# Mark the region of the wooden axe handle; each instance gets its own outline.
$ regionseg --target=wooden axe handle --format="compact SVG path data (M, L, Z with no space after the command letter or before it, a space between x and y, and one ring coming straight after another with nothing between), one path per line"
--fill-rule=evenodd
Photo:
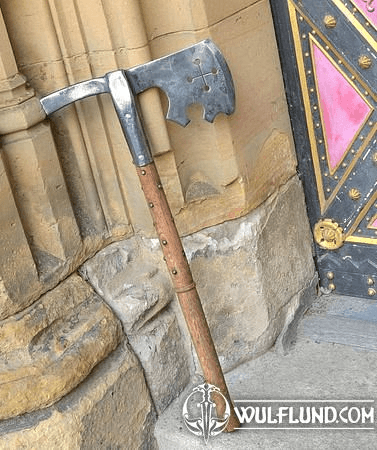
M179 235L154 162L145 166L136 168L144 194L150 210L164 256L183 314L200 362L206 382L215 385L228 400L231 406L231 416L225 431L231 431L240 426L239 422L235 414L225 380L214 345L203 309ZM225 403L216 399L218 416L222 417L225 410Z

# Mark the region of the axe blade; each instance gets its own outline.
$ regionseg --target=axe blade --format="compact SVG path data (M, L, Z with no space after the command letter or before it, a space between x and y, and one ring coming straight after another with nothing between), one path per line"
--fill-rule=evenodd
M213 122L218 113L233 114L235 107L235 94L233 82L230 70L221 52L211 40L204 40L190 47L142 65L126 70L126 75L134 95L138 94L152 87L158 87L166 93L169 103L167 118L185 127L190 122L186 113L187 106L198 103L202 105L204 110L203 117L206 121Z

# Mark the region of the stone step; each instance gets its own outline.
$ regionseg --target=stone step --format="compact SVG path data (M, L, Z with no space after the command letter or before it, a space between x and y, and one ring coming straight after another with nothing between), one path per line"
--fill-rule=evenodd
M376 335L375 320L377 310L373 302L363 300L334 297L321 297L302 321L299 326L296 343L286 355L273 350L254 360L248 362L226 374L228 386L233 399L237 406L237 400L257 400L267 399L280 401L282 406L286 400L376 400L377 366L377 351L372 337ZM376 430L285 430L241 429L231 433L222 433L214 437L210 437L206 445L202 437L191 434L186 427L182 417L182 407L192 388L201 382L197 380L160 416L154 433L160 450L233 449L262 449L313 450L332 449L375 448ZM341 345L349 342L353 345Z
M317 342L327 342L341 344L371 351L377 351L377 302L373 300L364 299L352 297L331 295L327 296L321 296L312 306L305 316L298 329L298 338L308 338Z

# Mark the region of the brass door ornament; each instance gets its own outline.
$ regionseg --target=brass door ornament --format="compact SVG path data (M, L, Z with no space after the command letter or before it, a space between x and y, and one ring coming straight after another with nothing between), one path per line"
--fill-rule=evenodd
M314 237L317 244L323 248L330 250L334 250L339 248L343 245L344 241L343 229L336 222L331 219L323 219L316 223L314 230Z
M326 27L326 28L330 29L331 28L335 28L337 24L337 21L335 17L331 15L326 15L324 18L324 23Z
M361 55L358 61L360 68L365 69L365 70L370 68L372 64L372 61L370 57L366 55Z

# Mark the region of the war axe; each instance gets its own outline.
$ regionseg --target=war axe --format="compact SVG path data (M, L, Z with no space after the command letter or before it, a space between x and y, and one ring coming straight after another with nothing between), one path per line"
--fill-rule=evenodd
M135 165L145 197L147 201L160 242L163 254L203 371L206 382L219 388L222 394L231 402L229 394L198 293L160 179L155 166L143 126L136 99L138 94L150 88L157 87L164 91L169 101L167 118L183 126L189 123L186 113L187 106L198 103L203 105L204 119L212 123L218 113L232 114L235 106L235 93L231 74L222 53L211 40L205 40L192 46L164 57L130 69L113 71L101 77L81 82L52 93L41 99L42 106L47 115L86 97L102 94L110 94ZM230 431L239 426L238 421L233 409L226 429ZM224 414L226 404L217 404L218 415Z

